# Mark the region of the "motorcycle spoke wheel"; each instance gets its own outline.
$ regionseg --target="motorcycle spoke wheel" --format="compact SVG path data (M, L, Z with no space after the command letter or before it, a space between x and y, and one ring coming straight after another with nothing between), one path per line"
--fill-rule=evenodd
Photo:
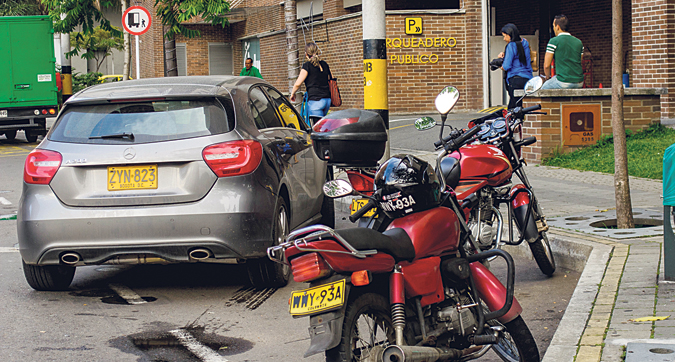
M535 341L530 331L521 316L519 316L510 322L503 324L496 321L491 321L490 325L501 325L505 328L500 334L500 338L498 342L491 346L495 353L505 362L539 362L540 360L538 349Z
M394 342L394 331L389 310L389 304L383 296L371 293L367 293L356 298L347 308L342 330L340 345L325 352L327 362L342 362L363 361L369 359L372 348L378 346L385 348Z
M546 232L542 231L538 239L534 242L529 244L531 251L536 262L543 274L550 276L554 273L556 267L554 258Z

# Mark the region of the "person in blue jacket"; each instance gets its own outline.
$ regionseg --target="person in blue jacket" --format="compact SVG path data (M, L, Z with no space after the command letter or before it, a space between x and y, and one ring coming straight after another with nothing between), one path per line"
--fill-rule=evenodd
M533 71L531 66L530 49L528 41L520 36L518 29L514 24L508 23L501 30L504 39L507 43L505 51L500 53L498 57L503 59L502 69L506 72L507 89L509 94L509 99L508 110L517 106L522 106L522 101L518 102L518 97L514 97L514 89L523 89L528 80L532 78Z

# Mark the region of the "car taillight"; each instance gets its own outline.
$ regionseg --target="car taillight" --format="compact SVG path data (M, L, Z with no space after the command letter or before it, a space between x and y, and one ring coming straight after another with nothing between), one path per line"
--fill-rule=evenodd
M321 256L317 253L309 253L290 260L292 272L295 282L307 282L327 276L331 273L331 268Z
M257 168L261 161L263 152L262 146L259 142L252 140L242 140L216 144L206 147L202 152L204 160L214 173L219 177L223 177L240 175L244 175L252 172Z
M24 170L24 182L31 184L49 184L61 165L62 157L60 153L53 151L38 149L34 149L26 158Z

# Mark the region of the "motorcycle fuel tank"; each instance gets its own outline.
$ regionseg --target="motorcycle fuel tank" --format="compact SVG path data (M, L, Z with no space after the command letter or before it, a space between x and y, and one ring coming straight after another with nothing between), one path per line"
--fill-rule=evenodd
M393 220L387 229L400 228L405 230L412 241L415 251L415 260L432 256L439 256L448 252L452 252L457 250L459 244L460 226L457 216L451 209L444 207L436 207L431 209L410 214L404 217Z
M485 144L480 144L476 145L467 145L463 147L458 151L452 153L449 157L460 158L461 180L474 179L487 179L490 186L498 186L509 180L512 174L512 167L506 155L498 148L494 146Z

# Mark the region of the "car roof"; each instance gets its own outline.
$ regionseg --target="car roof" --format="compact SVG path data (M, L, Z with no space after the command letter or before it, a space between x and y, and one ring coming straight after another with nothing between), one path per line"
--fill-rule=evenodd
M86 102L93 102L113 99L117 100L126 99L161 97L193 97L227 95L233 88L247 88L256 83L266 82L258 78L234 76L222 76L190 76L151 78L101 84L89 87L79 92L67 100L67 104Z

